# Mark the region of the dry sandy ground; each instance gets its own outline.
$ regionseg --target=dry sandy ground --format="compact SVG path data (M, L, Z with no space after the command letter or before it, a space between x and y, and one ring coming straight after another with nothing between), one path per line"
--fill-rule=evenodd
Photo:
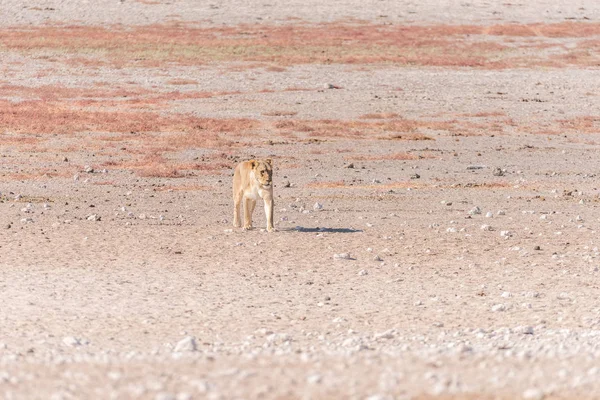
M322 2L198 1L1 1L1 134L0 134L0 399L591 399L600 397L599 221L600 78L597 52L599 7L596 1L513 2L364 1ZM470 65L464 54L448 64L420 48L411 62L393 58L379 37L366 49L324 43L334 61L315 60L300 44L263 47L255 54L224 51L221 41L205 63L181 50L147 45L169 39L162 31L178 21L200 29L245 24L232 34L236 39L274 26L291 26L310 30L332 21L357 27L435 26L443 46L470 46L473 41L499 51ZM270 156L275 160L275 217L277 232L264 232L264 212L257 206L252 232L233 228L230 182L233 168L242 159ZM447 39L448 25L506 28L519 23L531 35L481 36L462 32ZM119 53L119 42L151 36L138 57ZM152 26L152 31L109 32L134 26ZM566 28L567 34L547 33L543 25ZM335 49L350 49L359 60L350 61ZM273 59L261 59L266 47Z

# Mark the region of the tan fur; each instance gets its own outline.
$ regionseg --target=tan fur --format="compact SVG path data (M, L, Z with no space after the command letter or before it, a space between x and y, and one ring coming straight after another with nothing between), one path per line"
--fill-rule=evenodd
M272 167L272 159L263 159L240 162L235 170L233 180L233 190L234 212L233 224L236 228L241 226L240 208L243 199L244 205L244 229L252 229L252 216L258 196L263 199L267 223L267 231L271 232L274 231L273 218L273 209L274 205L273 196Z

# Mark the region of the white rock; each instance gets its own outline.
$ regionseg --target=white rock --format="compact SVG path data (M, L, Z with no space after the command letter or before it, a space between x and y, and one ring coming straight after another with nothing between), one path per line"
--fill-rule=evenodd
M312 374L307 377L307 383L310 384L317 384L321 382L322 380L322 376L318 374Z
M476 206L468 212L471 215L476 215L481 214L481 209L477 206Z
M22 218L20 221L23 223L32 223L34 222L32 218L28 217L26 218Z
M378 255L377 255L372 259L375 261L383 261L383 259Z
M501 312L506 311L506 306L503 304L497 304L493 306L492 306L491 310L494 312Z
M484 231L493 231L494 229L490 225L484 224L482 225L481 225L480 229Z
M512 232L507 230L505 230L500 232L500 236L503 237L508 238L513 236Z
M358 273L359 276L363 276L368 275L368 271L367 271L363 269L364 270L360 270Z
M506 214L504 210L499 210L497 213L497 215L504 215Z
M80 339L78 339L72 336L68 336L63 338L62 343L68 346L74 347L76 346L80 346L81 344L81 343Z
M323 205L317 202L313 205L313 209L316 211L321 210L323 209Z
M450 227L449 229L448 227L446 231L450 233L455 233L457 232L457 228L453 227Z
M522 395L523 399L530 400L543 400L545 396L542 390L541 390L537 388L532 388L525 390Z
M394 329L390 329L386 331L381 333L377 333L373 336L375 340L380 339L392 339L396 336L396 332Z
M502 293L501 296L501 297L505 298L509 298L512 297L512 294L509 292L506 291Z
M101 217L96 214L92 214L87 217L87 220L92 221L100 221L101 219Z
M338 260L348 260L352 259L350 254L348 253L338 253L340 254L335 254L333 255L333 259Z
M487 212L485 216L487 218L491 218L493 217L493 213L491 212Z
M192 352L197 350L196 341L194 337L190 336L186 336L186 337L178 342L175 346L173 351L176 352Z
M523 334L533 335L534 334L534 330L532 326L520 326L516 328L515 327L515 332Z

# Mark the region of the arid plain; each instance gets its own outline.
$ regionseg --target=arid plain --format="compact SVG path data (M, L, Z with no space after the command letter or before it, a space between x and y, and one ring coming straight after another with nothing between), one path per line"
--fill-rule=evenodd
M0 25L0 398L7 399L423 399L594 399L600 397L600 255L598 233L600 222L600 7L595 1L549 2L327 1L81 1L2 1ZM252 232L232 227L231 178L236 163L256 156L274 159L275 233L267 233L261 204L255 212Z

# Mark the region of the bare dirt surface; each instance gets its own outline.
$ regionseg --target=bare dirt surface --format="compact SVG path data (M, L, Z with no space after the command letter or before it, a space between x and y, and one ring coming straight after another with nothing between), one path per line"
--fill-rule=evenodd
M595 1L501 3L420 1L266 2L131 1L0 1L1 95L0 108L0 399L369 399L591 399L600 397L599 215L600 85L600 9ZM251 232L232 227L232 170L240 160L267 156L275 159L275 233L266 233L263 208L257 207Z

